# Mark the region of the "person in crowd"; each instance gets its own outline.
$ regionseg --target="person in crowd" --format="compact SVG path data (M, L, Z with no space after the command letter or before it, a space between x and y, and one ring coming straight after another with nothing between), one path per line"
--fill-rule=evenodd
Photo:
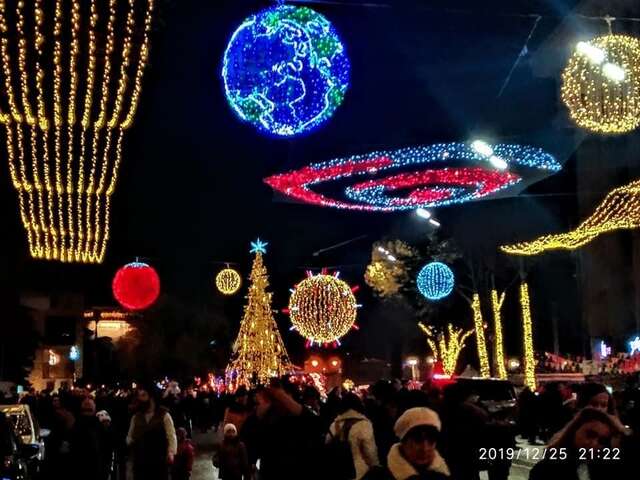
M392 446L388 456L386 469L372 469L362 480L447 480L451 475L448 465L437 449L438 440L440 436L441 424L440 418L436 412L426 407L417 407L406 410L397 420L394 427L395 434L400 441Z
M529 475L529 480L548 480L552 479L573 480L580 480L584 479L597 480L608 478L623 478L616 475L617 465L615 461L608 461L598 458L598 452L611 446L614 437L623 433L620 429L620 424L604 411L591 407L585 407L560 431L553 437L547 448L547 452L557 452L553 457L549 455L534 466Z
M14 449L15 443L13 437L11 426L4 413L0 411L0 475L5 478L9 478L10 458L14 453Z
M539 423L538 419L539 411L538 397L535 394L527 385L518 395L518 424L521 435L528 440L529 444L535 445L536 443L538 435Z
M545 413L540 417L541 425L541 435L544 441L546 441L557 432L561 429L571 420L575 413L575 401L573 389L563 381L545 384L539 397L539 403L540 411Z
M247 390L244 386L240 386L236 391L229 406L225 410L223 421L224 426L229 423L234 424L238 432L241 432L243 425L250 413L250 409L248 407L249 395Z
M82 480L89 478L93 478L97 480L106 480L111 472L111 455L114 448L109 441L104 427L96 416L94 400L87 396L80 404L80 412L71 430L70 439L70 456L71 478Z
M386 465L386 459L390 449L396 440L394 432L394 424L398 417L398 406L395 394L395 390L389 382L385 380L379 380L370 389L370 397L367 402L366 407L366 416L372 421L377 449L381 463Z
M327 445L336 442L343 442L348 446L351 454L347 459L352 465L341 465L339 461L329 458L327 462L344 471L339 472L348 480L360 480L371 468L379 465L379 461L372 423L364 414L364 407L359 397L352 393L348 393L343 396L340 412L330 427L327 436Z
M131 446L133 465L133 472L134 480L168 480L169 466L173 463L177 448L177 440L173 421L168 411L164 407L158 406L159 394L155 386L149 385L138 388L136 396L137 406L135 415L131 419L127 440L127 445Z
M603 384L592 382L581 384L578 391L576 403L577 410L587 407L595 408L607 413L617 416L617 412L614 399Z
M75 423L75 417L65 406L60 395L52 395L50 398L51 402L50 425L50 434L46 440L46 446L47 454L44 467L45 472L45 478L61 478L67 474L68 470L70 450L70 437L72 429Z
M187 430L182 427L176 428L177 444L177 452L173 463L171 480L190 480L195 454L195 449L192 443L189 439Z
M251 467L249 463L247 450L245 444L239 439L236 425L229 423L223 427L223 440L216 453L213 460L214 466L219 469L218 476L221 480L249 480L251 477Z

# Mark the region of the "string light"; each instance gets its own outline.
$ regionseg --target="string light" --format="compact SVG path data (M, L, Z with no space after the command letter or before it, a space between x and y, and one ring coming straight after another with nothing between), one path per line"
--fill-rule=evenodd
M640 227L640 179L626 185L616 188L609 193L591 216L581 223L575 230L565 233L542 236L530 242L523 242L500 247L503 252L514 255L536 255L547 251L559 249L574 250L587 244L602 234L620 229L634 229Z
M607 34L586 42L579 42L562 75L561 96L573 121L580 127L593 132L606 134L615 133L625 133L633 130L640 125L640 41L636 38L624 35Z
M603 341L601 341L599 347L600 354L600 358L602 359L606 358L611 355L612 350L610 346L609 346Z
M272 294L265 290L269 287L267 270L263 262L263 253L262 249L255 250L255 245L261 241L253 242L251 251L255 256L250 277L248 300L238 335L233 345L233 354L226 370L226 376L227 384L234 386L244 385L249 386L260 384L265 384L273 377L278 377L291 373L293 369L273 315L271 306Z
M160 279L154 268L145 263L139 262L132 262L119 269L114 277L112 284L112 288L114 297L123 308L134 311L147 309L158 299L160 292Z
M366 211L392 211L422 208L430 208L462 203L489 197L521 183L543 175L557 172L562 168L554 157L537 148L517 145L501 144L491 146L492 152L508 165L519 167L525 174L497 170L491 158L481 154L467 143L448 143L386 151L353 156L310 165L294 171L268 177L264 181L278 192L306 203L337 208ZM344 188L346 200L335 199L311 189L325 183L357 177L377 175L382 173L392 173L388 176L363 181ZM394 170L405 170L409 167L418 167L415 171L392 174ZM450 166L463 161L470 166ZM431 168L424 168L428 164Z
M485 328L481 309L480 295L474 293L471 306L474 317L474 325L480 368L480 375L484 378L488 378L491 376L488 356L485 338L484 329Z
M532 321L531 316L529 292L528 283L522 282L520 289L520 299L522 315L524 354L524 372L525 376L524 381L525 385L533 391L536 391L535 364L535 360L533 344Z
M123 130L130 127L138 104L143 74L148 59L154 0L145 0L138 15L135 0L129 0L126 20L117 16L117 0L92 0L86 10L81 9L81 0L55 0L51 28L47 28L44 0L33 0L33 9L26 9L27 2L17 2L14 22L16 45L11 45L6 2L0 0L0 29L4 34L0 42L0 54L8 111L0 111L0 122L4 125L10 176L13 186L17 192L20 218L26 233L30 253L33 258L69 262L98 263L103 261L109 235L110 197L114 191L121 159ZM117 84L110 79L114 54L116 50L115 31L125 31L118 68L120 72ZM92 106L98 85L100 90L99 109ZM28 37L27 24L33 28L33 38ZM136 27L142 20L144 28ZM112 104L112 116L107 116ZM16 52L16 58L12 59L11 52ZM35 85L34 95L29 90ZM133 35L139 29L142 35ZM107 20L99 23L101 16Z
M245 19L232 35L224 54L222 76L228 102L240 119L253 125L262 131L276 136L289 137L310 131L329 119L342 102L349 84L350 65L344 46L332 24L322 15L306 7L279 5L262 11Z
M333 275L322 274L314 275L310 271L307 278L295 286L290 297L289 306L286 311L290 316L293 327L301 335L308 340L310 346L316 343L320 345L337 344L338 340L353 328L356 320L358 305L352 289L347 283Z
M240 289L241 285L241 277L239 273L235 270L228 267L219 272L216 277L215 281L217 289L224 295L233 295Z
M452 293L455 283L455 278L452 270L446 264L439 262L431 262L423 267L418 274L416 282L418 289L423 296L430 300L436 301L444 298Z
M637 352L640 353L640 337L636 336L635 338L630 341L629 340L630 351L630 355L635 355L633 354Z
M399 240L394 240L382 243L378 242L373 246L372 251L371 262L367 267L365 274L365 281L375 292L380 297L391 297L399 293L401 286L407 282L408 278L406 260L416 255L415 250L407 244Z
M454 375L458 359L461 352L464 348L468 337L473 334L473 330L464 331L448 323L446 333L438 334L433 327L419 323L419 326L426 335L428 344L432 351L435 360L441 359L444 373L450 376Z
M498 378L503 379L507 379L507 372L505 367L504 344L502 329L501 309L503 305L506 295L506 291L499 294L494 288L491 292L492 305L494 324L494 332L495 336L494 343L494 357Z

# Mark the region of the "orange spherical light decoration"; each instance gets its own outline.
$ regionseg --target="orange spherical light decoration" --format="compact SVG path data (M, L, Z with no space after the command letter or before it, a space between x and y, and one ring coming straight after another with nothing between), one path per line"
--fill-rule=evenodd
M242 283L240 274L236 270L229 268L225 268L218 273L215 280L217 289L224 295L232 295L236 293L240 288Z
M293 326L301 335L310 341L322 344L335 342L349 331L354 325L358 306L351 288L347 283L331 275L320 274L315 276L310 276L297 285L290 298L289 307L289 312Z
M114 297L123 308L130 310L143 310L151 306L158 299L160 292L160 279L155 269L147 264L139 262L134 262L124 266L117 271L112 283L112 288Z

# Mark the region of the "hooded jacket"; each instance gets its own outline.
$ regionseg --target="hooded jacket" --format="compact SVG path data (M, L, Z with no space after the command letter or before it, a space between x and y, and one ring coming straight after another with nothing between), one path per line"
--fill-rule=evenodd
M379 461L372 423L368 420L366 416L354 410L348 410L342 414L338 415L330 427L329 432L330 438L339 434L347 420L351 420L355 421L350 429L348 439L353 457L356 474L355 480L360 480L367 472L371 467L379 465Z

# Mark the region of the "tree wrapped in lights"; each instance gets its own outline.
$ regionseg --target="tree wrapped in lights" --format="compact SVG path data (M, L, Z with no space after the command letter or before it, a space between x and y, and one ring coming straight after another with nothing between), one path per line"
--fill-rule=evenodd
M499 294L494 288L491 292L491 296L494 325L494 332L495 336L494 341L494 363L496 367L496 373L498 378L503 379L507 379L507 374L505 365L504 344L502 329L502 322L501 311L506 295L506 291Z
M4 90L0 103L0 123L4 126L10 177L18 196L19 213L33 258L69 262L99 263L103 261L109 236L111 201L116 185L121 161L124 132L131 126L138 106L144 71L148 60L154 0L131 0L118 4L117 0L68 1L21 0L16 2L0 1L0 52ZM12 12L7 5L16 4Z
M568 109L571 117L579 127L598 133L626 133L640 126L640 41L636 38L624 35L607 34L586 42L580 42L562 74L561 97Z
M536 388L535 365L535 360L533 344L532 322L531 313L529 291L527 282L522 282L520 289L520 299L522 315L523 336L524 354L524 371L525 375L524 382L533 392Z
M399 294L402 287L409 279L407 263L416 253L414 249L405 243L399 240L393 240L391 241L374 243L372 250L371 262L367 267L365 274L365 281L374 291L379 296L383 298L390 298Z
M271 304L273 295L265 290L269 287L267 270L263 262L264 244L258 241L253 244L252 252L255 256L250 277L248 300L237 338L233 346L233 352L231 360L226 369L226 376L228 384L250 386L258 384L265 384L273 377L279 377L292 371L292 366L274 318Z
M483 378L489 378L491 375L484 331L485 330L481 307L480 294L474 294L471 306L474 318L474 325L476 336L477 349L478 353L480 368L480 373Z
M502 251L509 254L530 256L557 249L572 250L582 247L600 235L612 231L626 229L634 229L640 227L640 179L616 188L609 193L591 216L581 223L575 230L565 233L543 236L531 241L518 243L501 247Z
M436 360L441 360L444 373L450 376L454 374L459 356L465 345L467 338L473 334L473 330L463 331L463 329L457 328L449 323L445 332L439 333L431 326L424 325L423 323L419 323L420 329L426 334L428 344L431 349Z

